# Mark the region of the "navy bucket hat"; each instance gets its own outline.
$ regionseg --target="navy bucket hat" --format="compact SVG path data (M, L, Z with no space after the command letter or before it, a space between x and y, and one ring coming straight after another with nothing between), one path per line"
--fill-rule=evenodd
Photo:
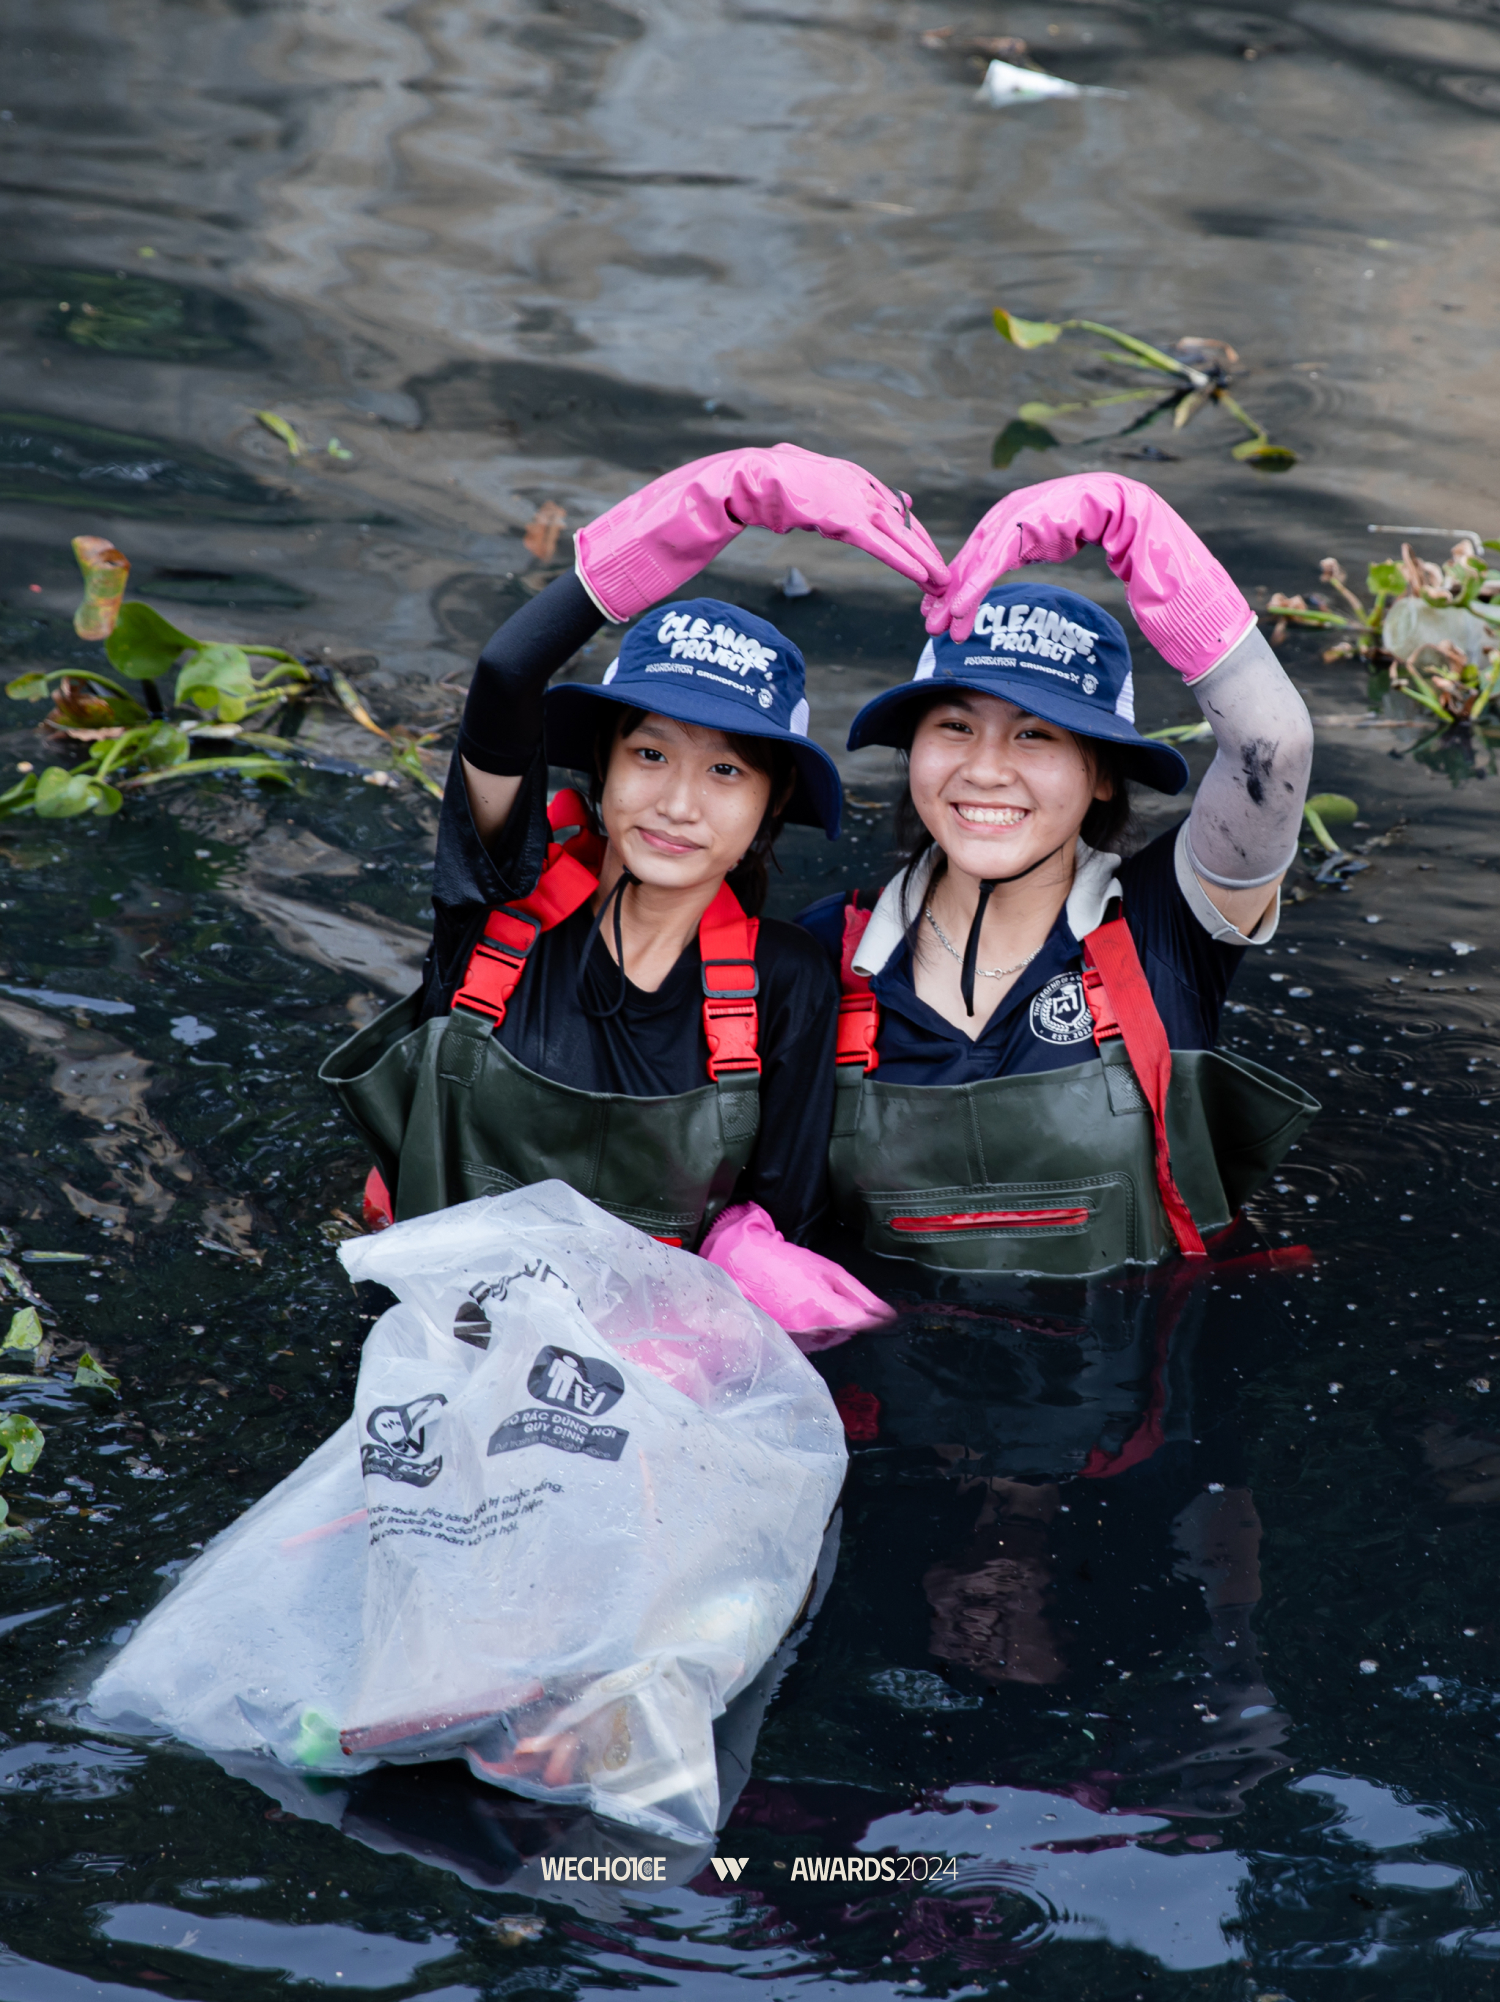
M843 793L834 760L808 737L809 706L805 696L805 663L799 650L770 623L723 601L703 597L657 607L628 630L601 684L563 683L548 690L543 707L548 762L581 772L591 769L602 702L635 707L685 722L783 744L791 753L798 774L784 819L823 827L830 841L838 836Z
M1145 739L1135 728L1132 663L1126 633L1109 612L1078 594L1039 582L996 586L978 606L972 637L960 644L947 633L928 640L911 681L879 695L856 713L847 742L850 751L872 744L908 749L923 702L947 687L1001 697L1081 737L1107 742L1125 750L1125 775L1171 796L1188 784L1189 767L1177 749Z

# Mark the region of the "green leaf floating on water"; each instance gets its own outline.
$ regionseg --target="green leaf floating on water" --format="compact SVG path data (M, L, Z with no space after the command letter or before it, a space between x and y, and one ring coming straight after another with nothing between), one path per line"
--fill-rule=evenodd
M80 769L69 771L61 767L47 767L38 777L32 800L33 809L39 818L70 818L91 812L98 816L106 816L118 811L123 798L119 791L90 772Z
M301 455L303 448L302 442L292 423L277 413L267 410L254 412L257 421L285 444L291 456L295 458Z
M22 675L6 684L5 693L11 699L32 702L46 700L51 693L50 677L45 673L33 671Z
M40 1347L44 1338L42 1326L36 1309L30 1305L16 1311L12 1317L9 1329L0 1348L0 1366L14 1367L22 1361L31 1358Z
M115 626L105 644L106 655L117 671L139 680L155 680L167 674L185 648L198 648L201 643L175 627L152 607L133 602L123 607Z
M1024 350L1054 343L1060 338L1064 330L1064 324L1026 320L1002 307L996 307L993 314L994 324L1003 338Z
M215 710L224 722L240 722L258 691L247 652L238 646L227 644L211 644L200 647L182 667L177 678L175 697L176 703L190 702L206 712Z
M0 1415L0 1474L9 1469L19 1474L26 1474L34 1467L43 1449L45 1435L37 1424L24 1414L8 1411Z
M1237 462L1255 464L1268 471L1285 471L1297 462L1297 455L1289 448L1276 445L1266 439L1251 438L1232 448L1231 455Z
M89 1351L85 1351L78 1361L74 1379L74 1388L101 1390L118 1397L120 1392L119 1379L101 1366Z

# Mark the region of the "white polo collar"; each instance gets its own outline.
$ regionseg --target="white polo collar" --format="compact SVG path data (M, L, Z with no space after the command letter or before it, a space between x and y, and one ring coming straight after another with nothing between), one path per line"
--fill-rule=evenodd
M886 884L853 960L853 971L868 978L884 970L904 938L913 919L920 913L939 850L930 847L912 871L903 900L904 871ZM1074 881L1066 901L1065 914L1074 938L1080 940L1102 922L1122 858L1115 854L1093 849L1078 839Z

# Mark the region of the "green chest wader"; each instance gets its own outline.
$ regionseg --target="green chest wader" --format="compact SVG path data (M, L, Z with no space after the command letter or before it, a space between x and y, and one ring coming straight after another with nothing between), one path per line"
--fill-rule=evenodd
M449 1015L418 1023L419 994L387 1010L332 1053L319 1072L373 1149L398 1221L556 1176L619 1218L667 1242L691 1246L727 1202L753 1148L759 1119L755 946L758 928L724 885L699 924L709 1082L690 1092L652 1099L580 1090L536 1074L503 1048L495 1035L537 938L576 912L597 891L602 842L577 833L553 840L539 885L524 901L490 912ZM562 792L548 810L554 834L586 820L576 793Z
M950 1086L883 1084L876 1080L878 1005L867 981L852 971L852 956L870 913L849 909L846 920L836 1102L829 1165L836 1204L870 1250L942 1269L1083 1277L1129 1263L1153 1263L1175 1252L1203 1256L1202 1235L1227 1225L1321 1109L1301 1088L1252 1062L1217 1051L1172 1052L1126 923L1118 914L1084 938L1084 981L1098 1056L1074 1067Z

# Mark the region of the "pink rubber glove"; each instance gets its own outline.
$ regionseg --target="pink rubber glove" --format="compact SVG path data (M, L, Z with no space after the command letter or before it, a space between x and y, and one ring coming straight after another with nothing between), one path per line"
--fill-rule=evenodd
M1255 624L1255 613L1220 563L1170 505L1145 484L1117 475L1095 471L1045 482L1010 493L982 518L953 562L947 589L924 598L923 613L929 634L949 630L956 641L968 639L979 603L1004 573L1029 563L1066 561L1086 542L1102 545L1113 574L1126 584L1128 601L1143 633L1160 654L1191 683L1217 665Z
M948 568L926 530L911 516L909 498L896 495L859 466L783 443L771 448L746 448L705 457L658 478L580 530L575 542L577 572L597 602L616 623L632 619L657 600L671 595L714 559L745 526L761 526L779 533L801 527L865 550L932 593L948 584Z
M700 1255L721 1267L735 1280L747 1299L767 1313L794 1337L826 1333L831 1340L799 1340L798 1346L809 1350L833 1345L843 1335L893 1318L893 1310L834 1262L811 1251L788 1243L759 1204L743 1203L724 1210L705 1238Z

